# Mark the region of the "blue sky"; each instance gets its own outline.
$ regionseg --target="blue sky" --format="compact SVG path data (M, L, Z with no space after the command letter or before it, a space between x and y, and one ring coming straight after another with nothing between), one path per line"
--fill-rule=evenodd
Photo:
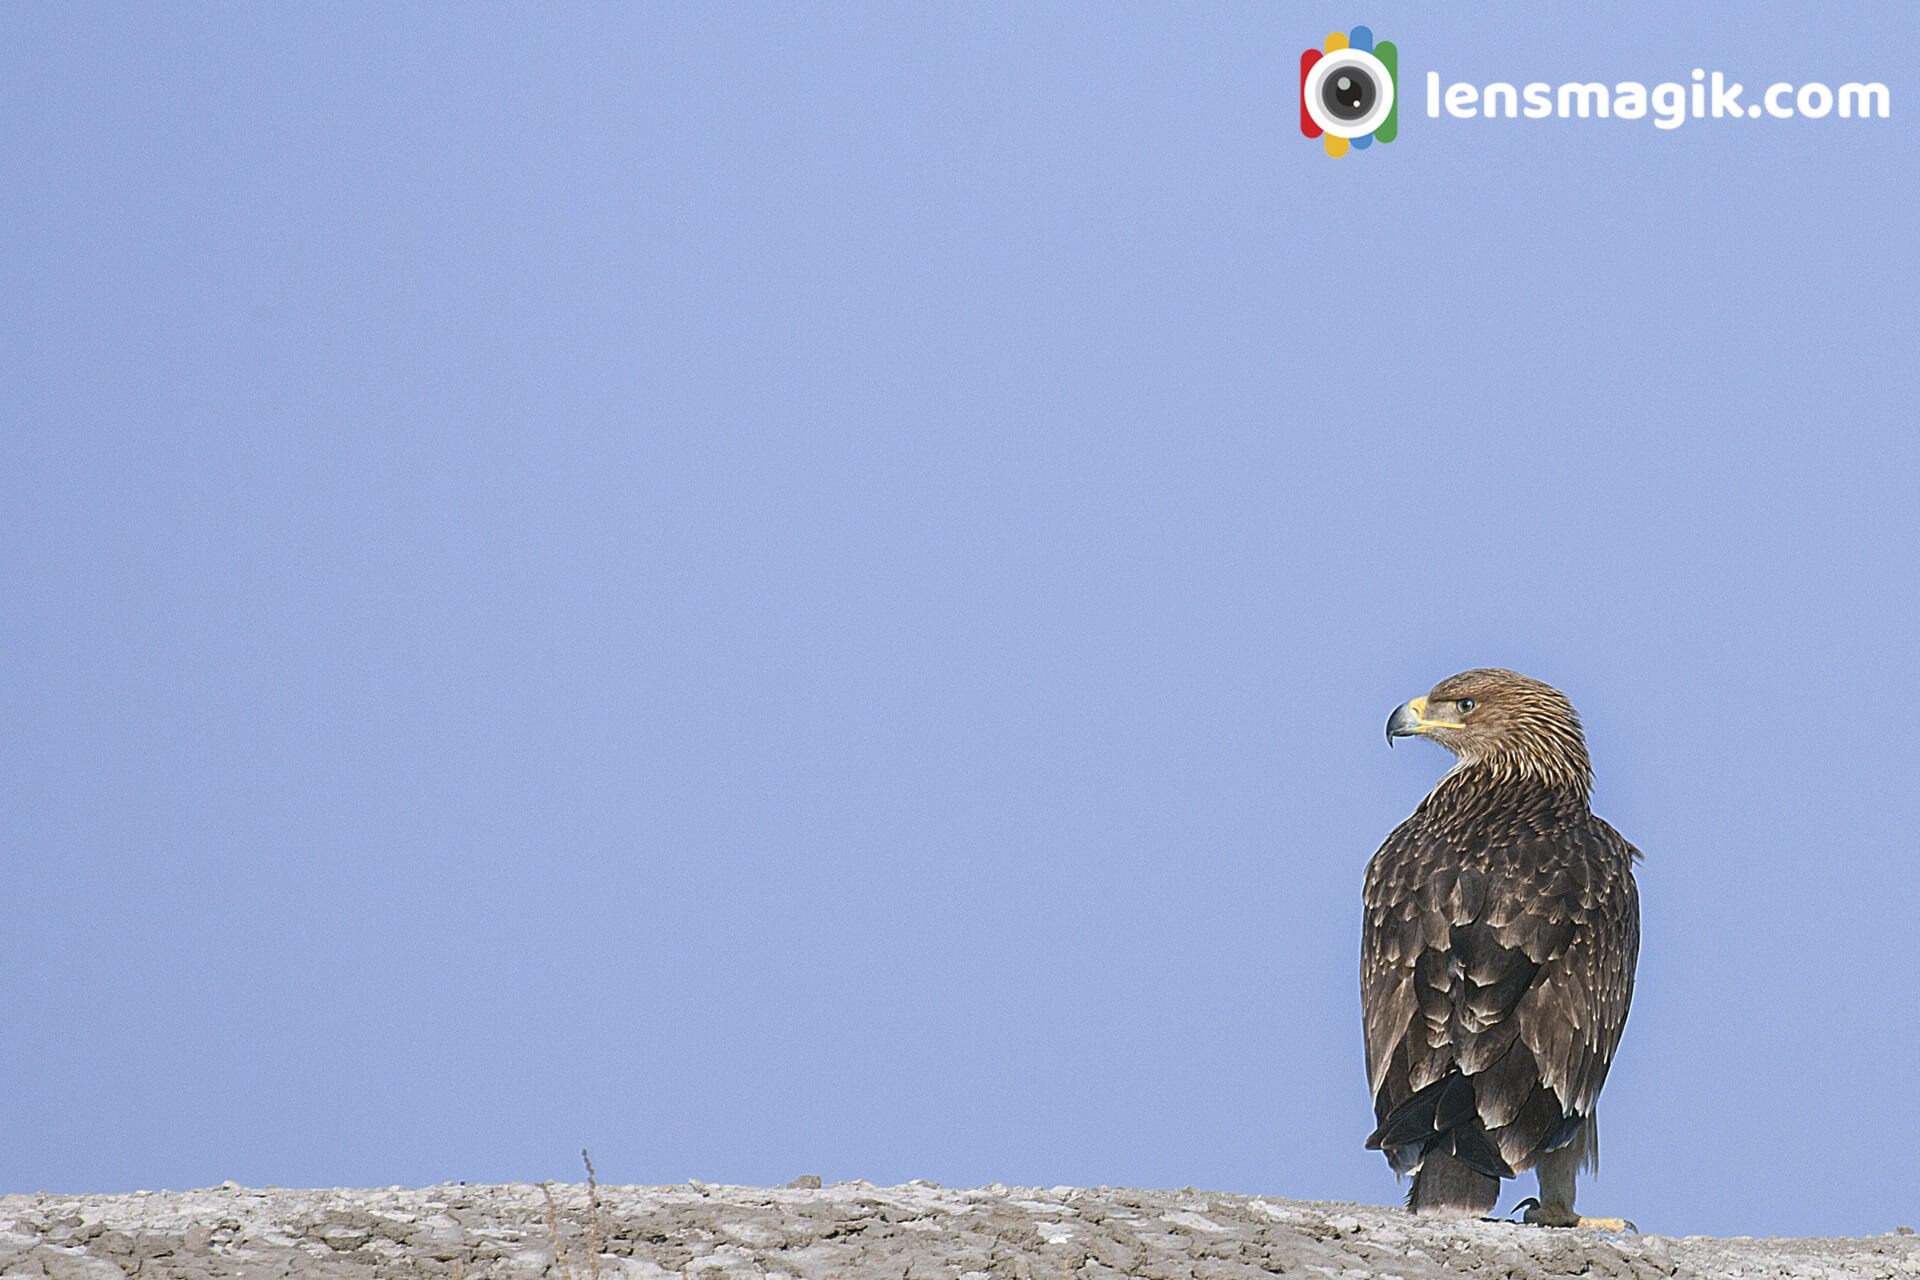
M1358 890L1364 861L1444 769L1436 748L1381 739L1392 706L1464 666L1511 665L1562 686L1588 719L1600 810L1644 850L1641 985L1603 1105L1605 1164L1580 1205L1668 1233L1849 1234L1914 1223L1916 846L1910 738L1917 592L1915 12L1879 6L1625 6L1583 17L1510 4L1447 17L1409 3L1354 10L1085 4L197 8L13 6L0 15L0 715L6 853L0 1190L572 1179L585 1144L608 1182L835 1180L1140 1184L1394 1202L1400 1191L1373 1152L1357 1015ZM1877 121L1430 120L1413 93L1396 143L1333 161L1296 131L1298 51L1359 21L1400 45L1403 81L1685 80L1697 65L1743 82L1883 80L1893 115Z

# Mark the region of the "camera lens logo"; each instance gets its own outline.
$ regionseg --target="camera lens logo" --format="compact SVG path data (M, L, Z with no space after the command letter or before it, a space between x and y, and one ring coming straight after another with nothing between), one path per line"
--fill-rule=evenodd
M1322 137L1328 155L1340 158L1350 149L1367 149L1373 142L1390 143L1397 137L1397 47L1390 41L1376 42L1370 29L1359 25L1349 33L1329 33L1323 49L1308 48L1301 54L1301 131L1308 138Z

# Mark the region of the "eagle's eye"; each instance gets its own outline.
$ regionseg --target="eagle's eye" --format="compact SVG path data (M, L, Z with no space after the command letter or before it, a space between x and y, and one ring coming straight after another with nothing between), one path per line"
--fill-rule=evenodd
M1459 699L1457 704L1460 712L1464 714L1472 711L1475 705L1474 700L1470 698Z

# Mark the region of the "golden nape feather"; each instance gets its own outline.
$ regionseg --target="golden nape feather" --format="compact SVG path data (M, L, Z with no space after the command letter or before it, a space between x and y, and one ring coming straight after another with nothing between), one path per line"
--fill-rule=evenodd
M1484 668L1452 676L1393 712L1387 735L1428 737L1453 752L1458 762L1371 859L1365 877L1361 975L1366 1058L1377 1123L1366 1145L1382 1150L1395 1172L1414 1176L1408 1206L1428 1213L1487 1214L1496 1206L1502 1179L1537 1169L1542 1189L1534 1220L1616 1226L1616 1220L1582 1220L1572 1213L1574 1168L1594 1153L1593 1113L1629 1011L1639 939L1636 850L1589 807L1591 772L1581 722L1564 694L1516 672Z

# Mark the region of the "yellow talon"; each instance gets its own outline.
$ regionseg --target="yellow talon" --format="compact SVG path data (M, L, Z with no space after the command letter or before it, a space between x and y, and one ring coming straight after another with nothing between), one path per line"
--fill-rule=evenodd
M1529 1224L1557 1227L1580 1227L1593 1230L1617 1233L1638 1233L1637 1225L1623 1218L1593 1218L1580 1216L1563 1204L1544 1204L1530 1197L1517 1206L1525 1210L1523 1221Z

